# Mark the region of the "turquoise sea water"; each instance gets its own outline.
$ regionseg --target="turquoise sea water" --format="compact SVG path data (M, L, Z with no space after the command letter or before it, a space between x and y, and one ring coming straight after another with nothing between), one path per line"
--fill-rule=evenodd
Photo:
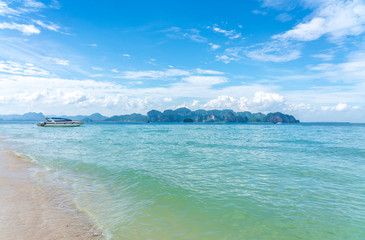
M86 124L78 128L43 128L30 124L0 124L0 137L3 147L25 155L50 170L54 183L66 186L78 207L88 213L110 239L175 239L208 240L258 239L262 240L281 239L365 239L365 125L339 124L295 124L291 125L247 124Z

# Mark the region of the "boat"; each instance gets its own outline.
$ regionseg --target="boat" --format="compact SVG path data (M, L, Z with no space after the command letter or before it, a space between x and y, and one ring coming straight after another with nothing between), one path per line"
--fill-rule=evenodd
M85 122L80 121L76 121L69 119L65 118L49 117L45 117L46 121L44 122L40 122L36 125L38 126L45 127L77 127L83 124Z

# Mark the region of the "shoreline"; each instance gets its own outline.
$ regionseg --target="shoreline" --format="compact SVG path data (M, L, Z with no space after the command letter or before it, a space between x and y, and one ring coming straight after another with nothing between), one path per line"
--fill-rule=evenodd
M102 234L86 215L79 211L69 198L60 191L52 189L42 186L32 174L30 169L37 167L35 164L11 153L0 150L0 239L25 239L29 240L52 239L72 239L70 240L87 239L97 240L105 239Z

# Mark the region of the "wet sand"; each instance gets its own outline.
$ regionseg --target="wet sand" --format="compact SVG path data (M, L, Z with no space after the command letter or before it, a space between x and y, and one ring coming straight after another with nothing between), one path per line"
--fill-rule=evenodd
M15 240L72 239L90 239L94 240L104 239L101 233L97 230L86 216L76 209L71 200L67 198L67 195L62 193L62 190L52 189L39 183L29 170L36 165L12 154L0 151L0 239Z

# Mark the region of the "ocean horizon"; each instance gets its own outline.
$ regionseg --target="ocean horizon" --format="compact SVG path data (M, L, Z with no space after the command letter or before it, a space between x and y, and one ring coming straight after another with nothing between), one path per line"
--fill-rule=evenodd
M1 147L14 152L40 166L34 174L41 184L66 190L79 210L89 217L105 235L107 239L277 239L362 239L365 235L365 195L364 191L365 173L365 124L331 123L304 123L276 125L272 124L190 124L162 123L142 124L128 123L86 124L78 128L42 128L32 124L2 123L0 131Z

